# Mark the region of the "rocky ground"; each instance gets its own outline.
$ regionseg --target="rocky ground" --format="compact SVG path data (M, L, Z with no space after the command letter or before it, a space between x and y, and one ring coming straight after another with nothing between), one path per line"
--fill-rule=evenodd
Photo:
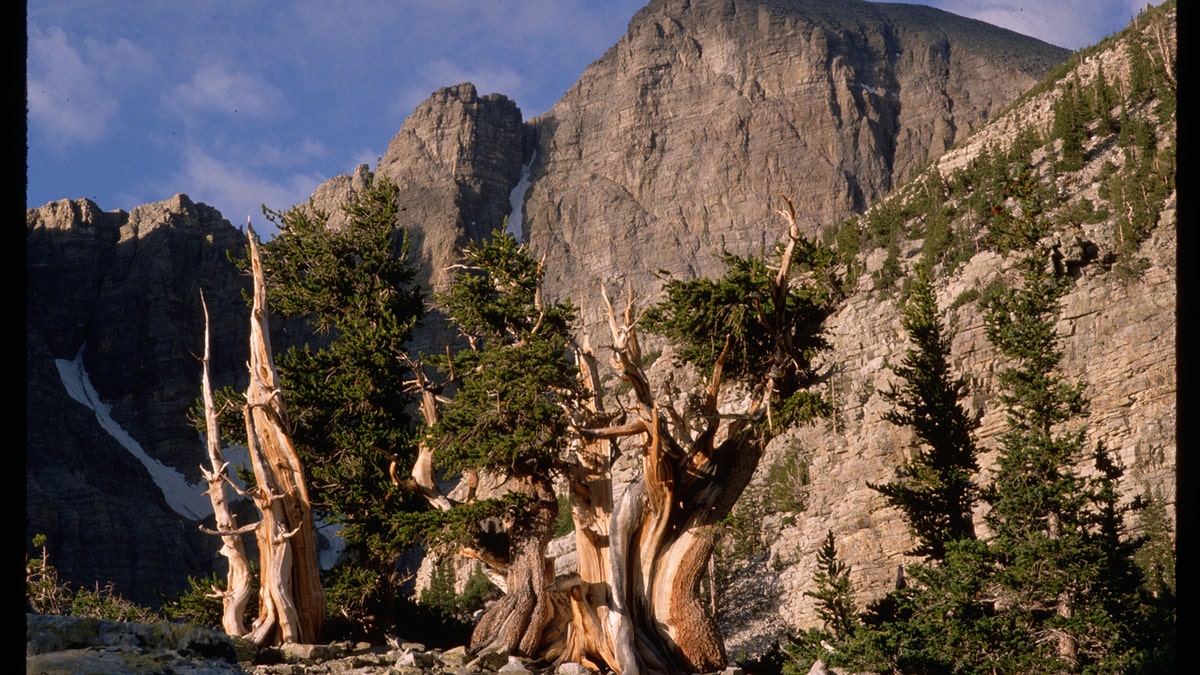
M592 675L599 671L579 663L548 664L499 653L472 655L463 647L441 650L401 639L391 639L384 645L344 642L316 645L294 645L257 649L248 642L232 638L220 632L182 624L147 624L105 621L87 618L26 614L26 675L130 675L458 675L521 674ZM729 666L722 675L741 675L742 669Z

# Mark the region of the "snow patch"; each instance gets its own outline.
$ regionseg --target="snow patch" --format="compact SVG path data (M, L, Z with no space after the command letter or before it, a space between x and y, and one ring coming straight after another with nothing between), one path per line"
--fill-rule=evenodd
M321 570L326 571L333 568L336 564L342 560L346 544L341 534L344 525L337 523L327 523L314 514L314 526L318 536L318 563Z
M136 440L111 417L111 406L103 403L92 385L84 367L81 348L74 360L57 359L56 364L61 380L71 398L93 410L101 427L145 466L171 508L180 515L191 520L200 521L214 513L205 482L189 483L181 473L149 456ZM328 570L343 558L346 543L341 535L342 525L327 523L314 514L314 526L318 534L318 555L321 569ZM250 465L248 448L241 445L229 445L222 449L223 458L233 467ZM242 491L246 487L235 471L229 470L229 479Z
M101 427L143 464L161 490L168 504L175 512L188 519L199 521L213 513L210 499L205 493L207 486L204 482L190 484L181 473L149 456L135 439L111 418L111 407L101 401L84 368L81 348L74 360L56 359L56 364L62 381L70 397L93 410Z
M536 160L537 154L535 150L530 161L522 166L519 181L510 194L509 198L511 210L507 223L506 233L511 234L518 242L522 242L524 237L523 224L523 208L527 193L531 185L530 178L530 165Z

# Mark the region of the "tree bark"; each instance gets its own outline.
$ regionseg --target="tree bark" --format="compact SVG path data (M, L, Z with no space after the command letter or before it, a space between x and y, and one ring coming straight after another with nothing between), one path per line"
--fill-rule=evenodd
M298 642L315 643L320 640L325 614L325 596L320 582L315 530L303 470L287 430L286 416L270 346L265 282L254 231L247 226L254 286L250 346L250 383L246 391L245 422L251 461L257 484L253 496L263 516L256 533L260 555L260 612L249 638L257 644Z
M224 460L221 446L217 412L214 404L209 373L210 353L210 334L207 307L201 291L201 301L205 318L204 351L202 362L202 394L205 412L207 448L211 468L200 467L208 486L207 492L212 502L217 530L214 534L221 536L222 544L220 552L228 561L226 590L219 593L223 604L222 627L228 635L240 637L246 633L245 620L245 609L253 590L253 576L241 536L244 530L239 529L236 517L230 510L227 497L228 463Z
M526 477L518 480L519 490L534 501L523 522L514 524L509 529L509 548L506 563L504 596L486 609L473 632L469 648L473 653L496 652L534 656L542 652L543 635L555 613L551 590L554 574L553 560L546 557L545 552L551 538L557 513L557 501L549 480Z
M677 393L667 383L656 393L644 371L631 290L620 321L605 290L601 289L611 333L610 365L631 389L631 401L613 412L605 410L595 356L585 335L574 353L587 396L567 413L574 435L570 456L562 459L574 524L578 572L570 577L554 579L553 561L545 556L557 508L548 480L526 479L522 489L541 506L524 524L510 528L509 556L503 561L505 597L488 608L474 632L472 651L498 650L573 662L628 675L651 673L711 672L723 669L728 659L713 613L700 599L701 583L709 567L719 521L728 515L754 474L766 445L775 431L770 409L772 397L794 393L804 377L786 314L790 264L799 235L791 205L781 213L788 222L787 244L771 288L776 314L758 317L776 337L774 366L751 386L757 397L746 410L732 411L721 407L722 368L731 344L728 339L708 381L692 400L700 401L696 408L676 409ZM450 508L432 481L432 452L424 447L410 479L392 479L423 494L437 508ZM640 448L642 472L620 492L613 482L612 465L621 450L621 438ZM415 367L427 424L437 422L435 389Z

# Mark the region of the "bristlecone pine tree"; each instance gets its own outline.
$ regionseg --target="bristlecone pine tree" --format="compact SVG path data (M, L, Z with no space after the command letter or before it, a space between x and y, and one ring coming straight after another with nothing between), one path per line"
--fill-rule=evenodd
M409 483L445 514L425 528L486 565L506 594L483 613L470 646L477 652L495 650L579 662L623 673L711 672L728 661L714 620L698 593L713 548L717 522L727 515L751 478L768 441L785 428L825 411L826 403L805 388L816 381L809 362L825 344L819 333L833 306L824 267L832 261L830 251L801 237L790 204L781 212L788 226L782 243L766 258L725 256L729 271L719 279L667 280L664 300L639 317L630 293L619 311L601 289L611 333L608 362L630 391L609 403L587 335L572 343L569 331L575 312L569 303L546 303L540 295L541 266L509 236L497 231L491 241L467 247L451 291L440 303L472 346L442 363L442 382L416 369L428 430ZM642 327L661 334L673 345L677 359L694 364L705 379L691 395L681 395L669 382L654 386L644 370L638 335ZM557 508L551 480L558 474L567 479L579 561L577 576L556 579L546 550ZM490 474L507 480L506 498L452 501L433 481L435 466L463 472L472 483ZM613 485L612 462L621 451L641 455L641 471L621 492ZM752 402L737 411L721 402L726 381L742 386Z
M340 227L331 227L329 215L309 203L281 213L267 211L267 217L279 227L279 233L261 248L271 308L280 317L305 320L316 331L311 342L288 349L278 359L279 374L297 452L309 473L313 505L329 522L339 523L346 546L346 559L327 575L327 586L339 620L348 622L347 629L374 638L392 626L395 558L405 545L394 536L398 514L423 507L423 501L392 485L388 466L412 462L415 448L412 396L405 391L412 374L403 356L406 343L424 311L422 294L415 284L406 231L396 228L398 187L385 176L369 176L366 185L341 208L346 217Z

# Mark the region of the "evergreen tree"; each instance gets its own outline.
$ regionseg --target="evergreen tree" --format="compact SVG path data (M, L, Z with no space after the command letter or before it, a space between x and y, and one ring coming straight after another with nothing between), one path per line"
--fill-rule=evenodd
M1087 409L1082 385L1060 373L1061 350L1056 326L1061 298L1070 286L1070 277L1056 276L1047 251L1036 244L1045 224L1017 223L1011 233L1027 235L1013 247L1029 251L1020 262L1021 284L999 291L985 306L985 330L998 352L1012 364L999 374L1000 398L1008 417L992 482L981 494L990 508L986 517L992 536L985 540L963 538L944 541L944 558L909 567L909 584L868 607L853 645L857 668L910 673L1081 672L1111 673L1146 672L1173 662L1173 631L1164 619L1174 615L1138 599L1138 587L1146 588L1135 564L1137 552L1149 550L1125 530L1127 516L1139 503L1123 503L1117 488L1123 471L1102 445L1086 452L1084 427L1078 421ZM1023 201L1015 218L1037 219L1037 209ZM1076 470L1090 458L1096 469L1087 477Z
M1099 477L1090 481L1081 477L1074 467L1085 459L1083 427L1072 423L1087 411L1082 384L1067 380L1058 369L1062 356L1056 325L1060 299L1069 288L1069 277L1055 276L1044 250L1036 248L1021 261L1022 285L1001 292L987 307L985 328L988 338L1013 365L1000 372L1000 400L1007 412L1007 429L1002 436L996 474L985 496L991 508L986 519L994 534L988 546L997 566L994 591L1002 599L1012 632L1025 637L1013 644L1027 646L1017 656L1046 672L1123 672L1131 663L1133 646L1132 599L1127 563L1132 555L1121 536L1121 512L1116 510L1115 487L1119 472L1102 447L1095 450Z
M816 591L805 591L805 595L813 598L817 601L816 612L824 623L826 629L833 638L840 640L850 637L857 625L857 617L854 602L854 589L849 577L850 567L838 559L835 540L832 530L829 530L822 546L817 553L818 568L813 577L813 581L816 586Z
M974 499L973 475L978 471L977 452L972 434L980 422L966 411L960 402L966 394L966 377L952 375L949 363L951 339L942 326L931 282L926 272L921 270L902 309L902 324L913 344L901 364L891 369L903 380L883 395L898 407L884 415L893 424L912 428L921 446L916 456L899 468L899 480L881 485L868 485L886 496L889 503L903 512L919 545L910 553L938 560L944 557L946 544L951 541L975 538L972 514Z
M1084 159L1084 143L1087 137L1086 124L1087 116L1086 99L1081 96L1076 81L1069 81L1052 107L1054 115L1053 121L1052 138L1061 139L1061 156L1057 166L1062 171L1077 171L1083 167Z
M1114 108L1118 105L1118 94L1115 88L1107 79L1101 63L1097 68L1093 94L1099 123L1098 132L1102 134L1109 134L1116 133L1119 129L1118 121L1113 112Z
M405 233L396 229L398 186L379 175L343 207L348 219L341 228L330 227L328 214L308 204L281 213L265 210L280 232L261 249L271 308L278 315L308 322L315 330L311 342L289 348L276 361L288 406L294 444L309 474L314 507L328 519L343 524L342 534L353 560L338 572L355 581L331 584L344 591L329 599L353 598L355 608L338 607L330 616L350 614L353 621L388 620L390 613L392 571L395 555L409 544L394 536L397 514L421 505L391 483L388 466L412 460L414 423L407 411L412 399L405 393L409 371L403 359L405 344L423 313L422 295L416 286Z
M471 346L444 363L447 373L458 373L458 388L441 413L441 419L430 430L440 465L450 470L479 469L507 476L548 478L566 441L567 421L560 403L577 396L576 373L566 354L576 310L568 301L542 306L540 296L541 267L512 236L497 230L487 242L469 244L463 251L460 270L449 291L436 300Z
M856 610L853 585L849 577L850 567L838 558L835 539L832 530L827 530L826 538L817 552L817 569L811 579L816 590L808 590L803 594L816 600L816 613L823 623L823 629L812 628L796 636L783 647L783 652L790 660L783 665L783 675L802 675L810 671L814 663L819 660L832 665L856 665L864 661L860 658L861 640L856 639L860 623Z
M582 398L576 369L567 352L576 311L571 302L543 302L540 291L542 267L511 235L498 228L487 241L470 243L463 250L450 291L435 298L469 346L438 362L447 381L446 395L438 406L427 400L425 442L439 468L468 478L489 476L503 481L503 495L478 500L473 493L416 523L421 535L433 544L477 558L505 577L505 594L488 609L475 627L471 642L472 650L500 649L534 654L554 610L544 558L545 548L553 534L559 507L552 480L561 475L563 457L571 437L567 412Z

